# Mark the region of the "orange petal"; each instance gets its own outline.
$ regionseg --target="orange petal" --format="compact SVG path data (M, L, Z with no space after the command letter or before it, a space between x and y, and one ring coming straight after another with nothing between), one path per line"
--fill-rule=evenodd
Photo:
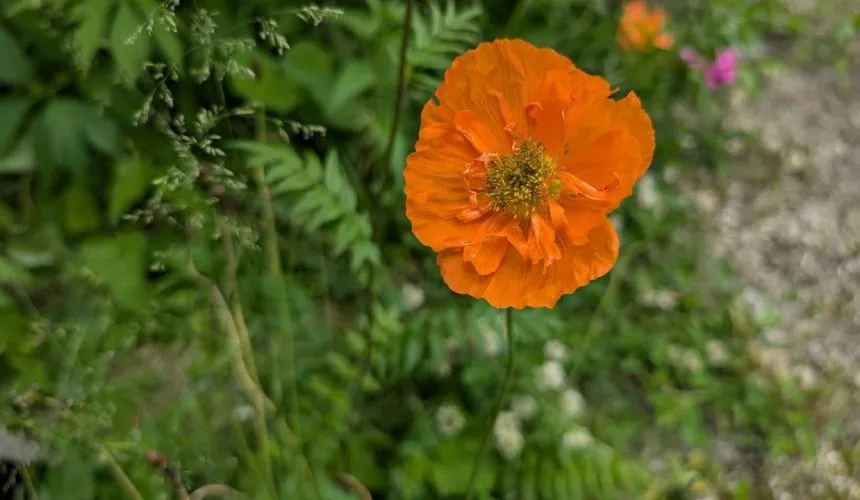
M477 272L482 275L486 275L494 272L497 270L510 246L507 240L502 237L488 237L472 245L468 246L463 249L463 257L465 261L471 263Z
M555 232L551 225L537 212L531 214L530 223L531 221L528 237L528 241L530 252L530 258L532 263L542 262L545 268L550 265L561 257L559 248L556 243L555 238Z
M571 292L608 272L616 260L618 253L618 239L609 221L604 217L603 221L589 233L586 245L575 246L563 241L561 247L562 254L561 259L545 270L542 264L533 264L515 252L507 251L495 273L480 275L472 264L464 260L463 251L458 249L446 250L438 254L437 259L445 283L455 292L485 299L496 308L554 307L560 297Z
M494 134L475 112L468 110L456 112L454 119L454 123L457 130L465 137L478 153L478 155L492 153L496 153L504 151L505 146L497 140Z

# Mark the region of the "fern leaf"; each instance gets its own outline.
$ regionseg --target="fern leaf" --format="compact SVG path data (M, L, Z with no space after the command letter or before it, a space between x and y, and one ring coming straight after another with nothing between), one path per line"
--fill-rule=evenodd
M371 240L371 228L369 215L357 211L357 195L342 170L336 152L330 151L326 156L324 165L316 154L306 153L302 159L292 148L282 145L273 145L250 141L239 141L232 146L246 153L250 167L265 169L265 181L272 187L272 193L277 197L289 195L290 200L284 204L292 220L308 234L322 234L333 246L333 254L338 257L349 251L353 270L367 264L378 265L381 261L379 249Z
M412 41L409 51L409 62L417 70L413 76L413 80L418 86L413 88L415 97L421 99L426 98L439 84L441 71L449 67L453 57L474 46L480 36L480 26L478 20L482 13L481 7L475 5L459 10L453 0L449 0L443 10L437 2L428 2L428 13L415 12L412 22Z

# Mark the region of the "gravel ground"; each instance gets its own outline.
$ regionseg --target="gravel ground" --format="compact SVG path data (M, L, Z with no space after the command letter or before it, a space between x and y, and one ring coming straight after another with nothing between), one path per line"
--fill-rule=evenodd
M860 87L860 39L842 46L853 63L847 73L856 88L848 89L832 61L801 65L790 47L772 47L772 53L781 57L785 67L768 77L763 95L752 101L739 92L732 97L733 124L760 137L764 151L744 152L728 175L686 186L701 211L712 223L711 236L717 257L729 259L738 278L747 286L743 297L752 308L775 313L779 319L752 347L764 368L776 374L794 376L802 387L822 394L813 416L820 430L818 455L805 461L782 461L765 465L772 496L780 500L816 498L860 499L860 464L845 459L849 451L860 444ZM812 21L814 31L825 30L829 22L827 14ZM808 2L794 4L796 10L815 15L815 5ZM859 0L841 1L853 12L860 12ZM834 4L832 13L845 12ZM826 432L838 426L839 432Z

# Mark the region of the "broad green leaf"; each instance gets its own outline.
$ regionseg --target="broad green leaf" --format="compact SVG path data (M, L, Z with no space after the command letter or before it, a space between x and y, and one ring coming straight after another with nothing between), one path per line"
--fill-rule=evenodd
M34 125L36 154L40 164L46 167L53 167L60 166L67 167L75 171L80 171L87 167L90 159L85 138L83 133L84 121L84 115L88 114L87 104L80 101L65 98L54 100L47 104Z
M109 13L114 4L114 0L85 0L78 3L72 12L72 18L79 22L72 37L75 47L75 60L83 72L88 72L96 51L101 47L104 40Z
M480 447L480 443L477 437L461 435L458 439L447 440L440 443L437 448L431 466L431 480L436 491L442 495L463 495L467 490L475 455ZM474 492L479 494L489 491L495 483L498 465L489 453L485 457L475 480Z
M303 41L294 45L284 58L283 69L288 76L311 94L319 104L324 106L329 97L329 90L331 86L333 67L332 55L319 44L309 41Z
M33 79L34 71L31 63L20 43L2 26L0 26L0 62L0 85L17 85L29 83Z
M25 269L16 263L4 256L0 254L0 283L26 284L31 278L30 273Z
M182 72L184 67L184 48L179 34L171 31L161 22L156 20L153 27L153 38L158 49L164 56L167 60L178 72Z
M53 499L74 500L89 500L96 497L95 484L92 466L82 450L71 448L63 461L50 469L46 485L47 491L43 491L42 495Z
M145 287L146 257L145 240L141 234L136 232L126 232L110 237L104 237L88 240L81 245L80 252L82 263L94 273L105 285L119 305L130 308L137 308L142 306L145 299Z
M326 103L329 114L336 113L343 107L355 99L374 85L377 79L372 67L366 62L359 60L354 60L347 63L343 70L339 74L328 96Z
M79 234L98 229L101 223L100 212L92 193L89 188L80 182L76 182L69 187L63 194L63 224L65 229L72 234Z
M103 115L90 103L73 99L61 98L52 101L46 105L34 124L36 154L40 164L46 167L66 167L76 172L81 172L89 166L90 156L88 145L90 143L103 153L115 153L119 145L119 132L113 121Z
M108 204L108 217L111 222L116 223L126 210L140 200L149 188L154 175L154 168L142 158L130 157L119 162L114 169L113 180L110 190Z
M230 84L234 91L249 100L263 103L266 107L274 111L285 114L293 110L301 101L300 90L293 80L286 75L272 58L262 53L251 53L238 56L242 64L249 65L252 58L256 61L254 65L256 75L254 79L235 77L230 77Z
M4 157L14 143L16 137L26 112L30 105L30 101L20 98L11 97L0 100L0 158Z
M0 156L0 173L23 173L35 171L36 159L36 155L34 151L33 134L26 134L21 138L10 152L4 157Z
M131 82L135 82L142 71L144 63L149 53L149 37L145 30L140 30L144 22L127 2L123 1L119 6L111 29L109 45L120 70Z

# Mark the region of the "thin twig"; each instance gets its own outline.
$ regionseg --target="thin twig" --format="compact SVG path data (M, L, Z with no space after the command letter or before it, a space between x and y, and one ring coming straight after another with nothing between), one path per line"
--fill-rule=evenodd
M512 377L514 361L514 342L513 331L512 308L506 309L506 331L508 347L508 355L506 368L502 388L498 396L492 416L492 418L488 423L488 428L478 453L474 461L468 484L466 496L466 500L470 500L472 498L476 481L490 438L494 431L494 426L505 400Z
M128 476L107 448L101 444L97 445L100 460L106 464L117 481L125 491L128 497L134 500L143 500L143 497L134 485Z
M240 335L227 302L217 285L208 278L202 275L190 262L187 267L187 272L192 279L209 292L211 301L223 329L227 333L234 373L248 396L255 405L257 412L265 415L266 411L274 410L275 406L262 391L254 381L245 365L241 350Z
M27 493L30 496L31 500L39 500L38 493L37 493L32 479L29 472L29 466L24 464L19 464L18 467L23 479Z
M176 497L180 500L188 500L188 494L182 483L181 476L179 470L170 465L169 461L165 455L156 450L148 450L145 455L147 461L154 467L161 471L171 484L173 486Z
M358 496L360 500L373 500L371 493L356 477L344 472L338 472L336 476L339 482L343 485L348 488Z
M190 494L188 500L201 500L210 495L217 495L229 498L243 496L242 493L226 485L214 483L202 486Z
M393 152L393 147L398 129L402 111L402 102L405 95L406 79L406 71L408 47L411 30L411 22L414 0L407 0L404 16L403 25L403 35L400 49L399 62L399 70L395 101L394 106L394 114L385 152L383 168L379 182L380 186L384 187L390 166L391 159Z
M258 194L262 206L263 226L268 263L269 273L276 279L278 287L277 294L279 313L285 317L289 314L289 304L284 288L285 284L278 243L278 235L274 210L270 189L265 180L265 173L262 167L254 167L253 172L255 181L258 185ZM285 355L289 364L288 383L287 385L291 425L295 431L300 447L302 442L299 422L296 359L295 355L294 334L291 326L287 325L284 329ZM255 130L257 141L265 143L267 139L266 114L265 108L261 105L257 108Z
M244 360L252 379L259 385L259 379L249 332L244 318L244 314L241 303L241 295L238 286L237 272L238 266L232 238L227 231L226 224L222 218L221 223L226 275L227 287L225 295L233 302L231 310L236 324Z

